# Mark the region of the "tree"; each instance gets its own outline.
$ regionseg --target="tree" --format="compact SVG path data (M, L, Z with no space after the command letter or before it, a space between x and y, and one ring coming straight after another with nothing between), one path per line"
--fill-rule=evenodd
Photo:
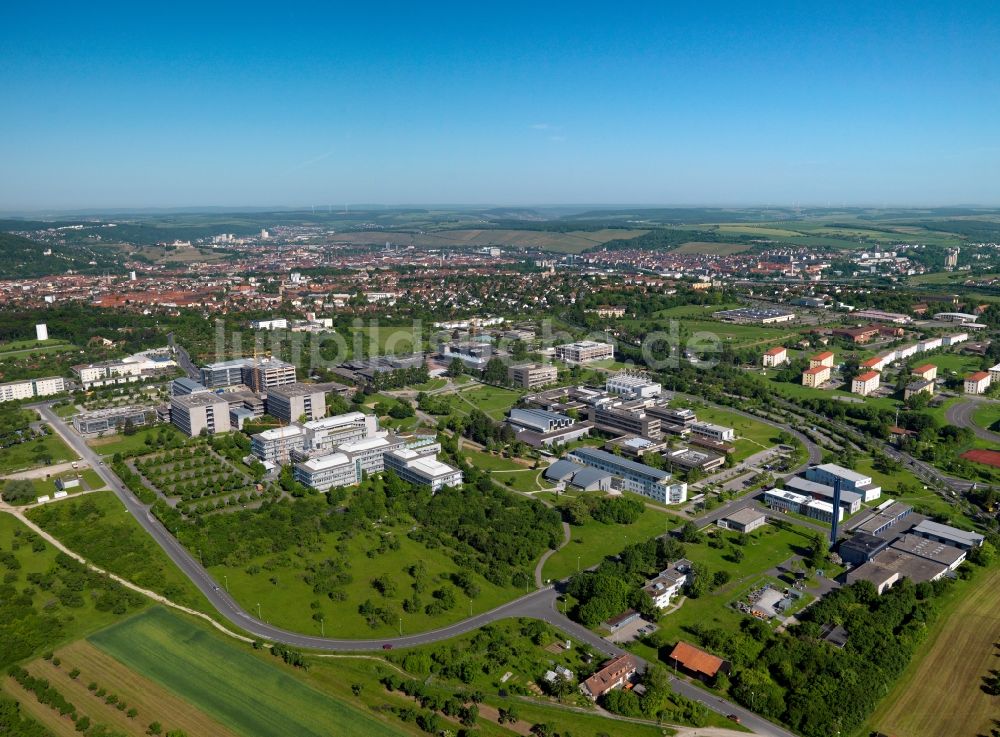
M465 363L456 357L451 360L448 367L448 375L452 377L459 377L465 373Z

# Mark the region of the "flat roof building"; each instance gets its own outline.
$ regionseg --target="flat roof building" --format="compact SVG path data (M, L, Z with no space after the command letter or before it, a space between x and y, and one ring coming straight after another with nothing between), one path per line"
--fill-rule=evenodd
M436 459L435 452L423 452L419 449L400 448L384 454L384 465L387 470L392 470L404 481L418 485L429 486L434 493L447 486L460 486L463 481L462 472Z
M509 366L507 370L509 382L515 386L528 389L532 389L555 383L558 379L558 370L555 366L548 364L527 363Z
M662 384L649 380L646 376L624 372L620 372L606 380L605 388L608 393L631 399L651 399L659 396L662 391Z
M297 424L283 427L271 428L251 436L251 453L260 460L278 464L283 464L288 462L292 451L302 450L306 442L306 431Z
M327 491L332 488L352 485L359 482L359 478L355 471L355 465L344 453L333 453L293 464L293 474L295 479L306 486L322 491Z
M196 437L204 431L209 434L224 433L231 429L228 403L222 397L211 392L201 392L172 397L170 401L170 417L173 424L190 437Z
M622 488L666 504L677 504L685 502L687 498L687 484L682 482L671 482L672 476L664 471L593 448L582 447L576 449L569 454L570 459L612 474L616 478L621 479Z
M614 359L614 346L608 343L586 340L555 346L555 353L556 357L569 363L584 363L601 360Z
M974 532L970 532L944 524L925 519L911 530L913 534L930 540L934 540L966 550L976 547L982 546L985 539L984 535Z
M306 421L312 421L320 419L326 416L326 393L321 385L300 383L296 382L272 387L268 389L266 402L268 414L287 423L298 422L302 417Z

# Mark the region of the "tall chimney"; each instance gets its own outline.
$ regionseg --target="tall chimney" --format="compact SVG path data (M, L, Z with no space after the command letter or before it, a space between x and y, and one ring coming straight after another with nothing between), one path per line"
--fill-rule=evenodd
M842 480L835 477L834 484L833 511L832 518L830 544L831 548L836 545L838 534L838 527L841 499L841 488Z

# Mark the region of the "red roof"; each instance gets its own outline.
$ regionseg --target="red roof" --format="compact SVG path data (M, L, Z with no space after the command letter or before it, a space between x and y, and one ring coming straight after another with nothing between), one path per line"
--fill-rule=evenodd
M885 359L881 357L873 357L861 363L861 366L869 368L883 364Z
M856 375L855 380L858 381L867 382L874 378L878 377L880 373L873 371L869 371L857 376Z
M786 347L774 347L765 352L765 355L773 356L778 355L786 351Z
M828 358L832 358L834 356L834 352L826 351L817 354L809 360L824 360Z
M979 382L987 378L991 375L985 371L979 371L968 376L965 380L969 380Z
M924 374L928 372L937 368L934 364L926 364L913 369L912 372L914 374Z
M596 699L603 694L621 684L624 679L628 677L637 670L637 662L633 655L626 653L604 663L600 670L584 681L584 685L588 692Z
M991 450L979 449L975 449L964 452L960 456L961 458L975 462L996 467L1000 467L1000 452Z
M669 657L689 671L703 674L709 677L714 677L723 664L723 660L717 657L679 640Z
M829 366L817 366L805 370L804 374L816 375L829 370Z

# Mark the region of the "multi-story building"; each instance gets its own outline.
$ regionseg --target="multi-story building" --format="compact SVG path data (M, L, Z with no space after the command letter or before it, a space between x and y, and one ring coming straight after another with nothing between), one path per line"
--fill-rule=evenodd
M784 488L789 491L808 496L816 500L831 502L835 499L835 489L831 486L799 477L792 476L785 479ZM841 488L840 504L847 515L859 512L864 498L862 493Z
M873 484L871 477L832 463L828 463L810 467L806 472L806 479L833 487L836 480L840 479L842 490L853 491L863 495L865 503L873 502L881 496L881 487Z
M660 572L656 577L646 581L643 589L656 608L663 609L669 607L672 602L681 592L687 580L687 572L690 568L687 560L678 562L669 568Z
M584 363L601 360L614 359L614 345L607 343L586 340L555 346L555 353L556 357L569 363Z
M356 476L360 479L363 473L371 474L384 471L384 454L406 447L404 441L393 435L386 434L347 442L338 446L337 450L350 458L355 467Z
M774 347L763 353L762 362L764 367L777 367L782 365L788 361L787 349L784 347Z
M830 367L820 365L804 370L802 376L802 385L810 387L818 388L830 380L831 372Z
M171 422L181 430L191 437L199 436L203 430L211 434L228 432L231 428L228 402L222 397L211 392L201 392L185 395L172 397L170 401L170 412Z
M170 396L180 396L209 390L200 383L185 377L173 379L170 385Z
M547 364L526 363L526 364L513 365L508 367L508 381L515 386L530 389L548 385L556 382L558 378L558 371L555 366Z
M880 374L876 371L867 371L854 377L852 381L852 392L864 396L866 396L877 390L880 384Z
M356 466L345 453L333 453L327 455L311 458L293 465L293 475L296 480L309 487L322 491L327 491L331 488L353 485L359 482L359 476L356 472Z
M661 420L647 413L644 408L629 408L621 406L608 406L603 405L588 407L588 420L599 429L606 432L632 434L655 439L661 438Z
M326 416L326 392L319 386L314 384L292 383L268 388L266 405L268 414L287 423L296 422L304 416L306 421L317 420Z
M772 489L765 492L765 503L773 509L801 514L825 523L829 523L833 521L834 512L832 503L813 499L804 495L781 489ZM842 521L844 514L843 507L838 507L837 512L838 521Z
M384 453L384 465L386 470L391 470L408 483L430 487L434 493L446 486L458 486L462 484L463 478L462 472L436 459L436 450L433 445L419 448L400 448Z
M926 364L913 369L911 373L914 377L924 380L928 380L932 381L936 379L938 370L937 366L930 364Z
M233 360L209 364L201 369L201 384L210 389L227 387L245 383L255 392L265 392L272 387L296 382L296 370L295 366L275 358L240 358Z
M991 373L984 371L979 371L967 376L964 381L964 390L966 394L982 395L988 389L991 383Z
M990 383L1000 381L1000 363L987 370L990 376Z
M672 476L665 471L640 463L626 459L605 451L586 447L580 447L570 453L569 459L611 474L620 481L620 487L666 504L680 504L687 500L687 484L682 482L672 483Z
M352 412L325 418L304 423L303 427L307 435L306 447L311 450L324 450L331 451L340 444L373 436L378 432L378 418L374 415L369 415L359 412Z
M142 372L142 365L138 362L128 362L116 360L73 366L71 370L78 377L80 382L85 389L96 387L134 382L140 379Z
M689 428L692 434L718 442L731 442L735 440L735 429L705 422L696 421L690 424Z
M922 393L926 393L930 395L934 395L935 382L931 379L918 379L918 380L907 384L904 389L904 400L911 398L911 397Z
M646 376L624 372L620 372L606 380L605 390L610 394L619 395L628 399L651 399L659 396L662 391L662 385L647 378Z
M251 436L251 453L260 460L278 464L283 464L288 462L292 451L301 451L305 447L306 439L306 431L298 425L291 425L283 427L270 428Z
M809 358L809 367L814 368L822 366L831 368L834 366L835 354L829 351L824 351Z
M960 343L968 341L969 337L968 333L965 332L959 333L942 337L942 345L948 347L956 345Z
M65 391L65 380L61 377L47 377L38 379L30 379L0 384L0 402L28 399L58 394Z

